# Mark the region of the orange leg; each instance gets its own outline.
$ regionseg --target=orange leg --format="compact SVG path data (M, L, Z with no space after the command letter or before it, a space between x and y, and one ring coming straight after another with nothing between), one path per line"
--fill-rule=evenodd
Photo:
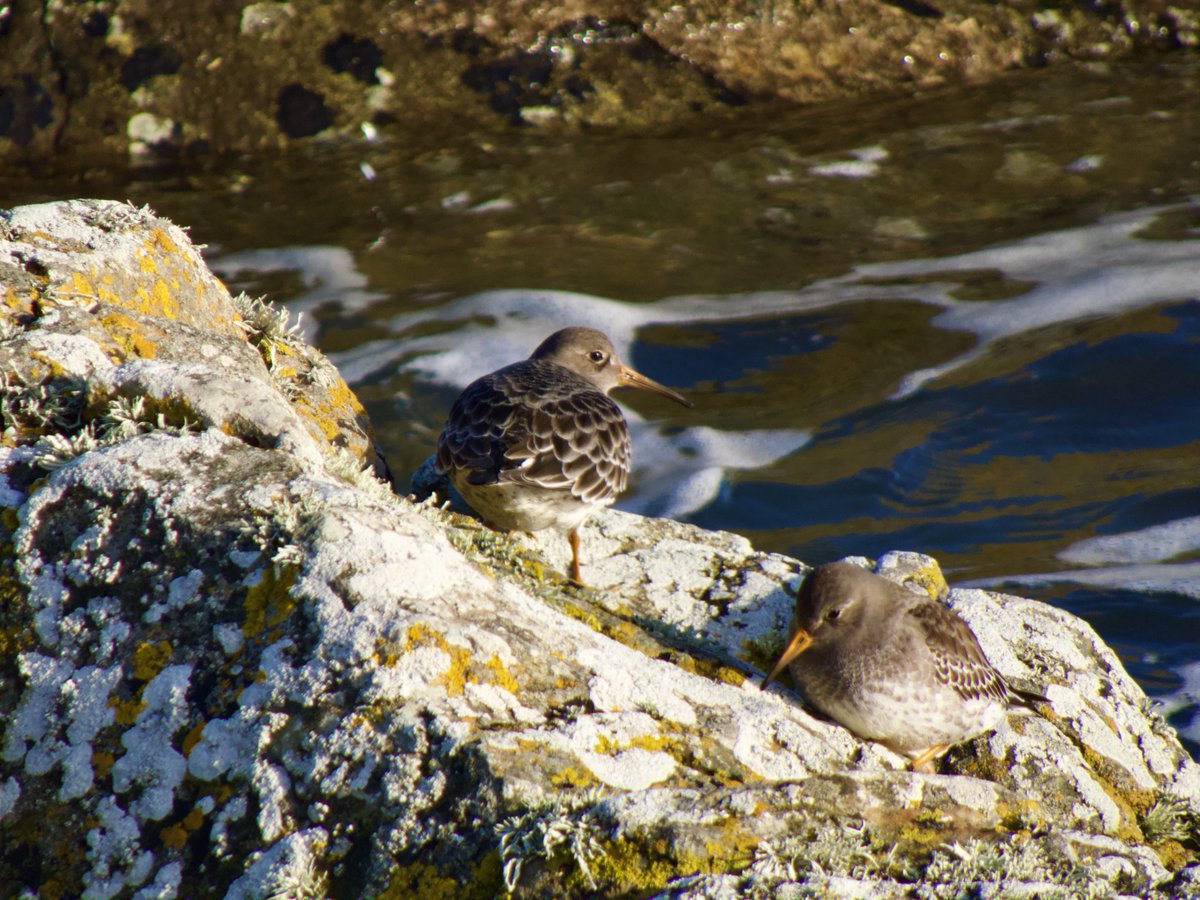
M570 580L583 587L583 582L581 576L579 560L579 548L580 540L577 529L572 529L568 534L568 538L572 553L572 557L570 571Z
M949 744L935 744L921 752L917 757L913 758L910 764L911 770L915 772L922 771L933 775L935 772L932 762L949 748Z

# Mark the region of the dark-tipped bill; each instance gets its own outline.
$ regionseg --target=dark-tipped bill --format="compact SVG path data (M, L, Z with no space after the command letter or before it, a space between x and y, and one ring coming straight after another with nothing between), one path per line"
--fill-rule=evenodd
M653 392L669 398L689 408L693 406L692 402L673 390L639 373L626 365L622 364L620 368L619 379L619 385L638 388Z
M760 685L760 689L765 689L768 683L775 679L785 667L811 644L812 638L810 634L802 628L798 628L792 636L771 671Z

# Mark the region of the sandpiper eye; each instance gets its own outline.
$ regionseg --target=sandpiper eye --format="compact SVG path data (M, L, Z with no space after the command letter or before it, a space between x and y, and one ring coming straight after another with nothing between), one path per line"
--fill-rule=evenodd
M605 354L599 350L593 350L589 355L590 360L598 365L605 361Z

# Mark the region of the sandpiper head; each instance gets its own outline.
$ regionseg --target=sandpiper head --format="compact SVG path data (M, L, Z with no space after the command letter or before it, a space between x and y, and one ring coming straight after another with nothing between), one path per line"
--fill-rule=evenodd
M636 387L666 396L687 407L692 407L691 402L673 390L637 372L620 361L608 337L598 330L582 327L569 327L553 333L543 341L531 355L529 359L540 359L555 363L581 376L605 394L617 387Z
M810 572L799 589L791 622L788 641L768 676L760 686L765 688L791 661L812 646L820 647L835 641L846 641L848 636L857 633L887 597L885 580L853 564L839 562L819 566ZM875 581L885 581L882 586Z

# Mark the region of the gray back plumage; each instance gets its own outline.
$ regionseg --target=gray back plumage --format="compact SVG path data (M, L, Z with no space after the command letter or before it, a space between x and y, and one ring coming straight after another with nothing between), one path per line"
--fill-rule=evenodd
M625 489L632 460L627 425L618 405L587 379L547 359L528 359L506 367L472 382L454 404L439 440L436 464L440 472L465 471L471 484L517 483L564 491L591 505L609 502Z

